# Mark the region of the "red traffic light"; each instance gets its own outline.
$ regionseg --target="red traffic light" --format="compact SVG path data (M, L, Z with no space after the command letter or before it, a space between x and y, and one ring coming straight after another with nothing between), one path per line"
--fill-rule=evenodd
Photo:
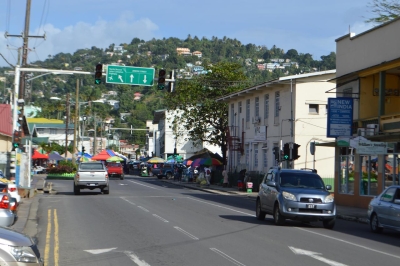
M102 72L102 69L103 65L101 64L97 64L96 67L96 72Z

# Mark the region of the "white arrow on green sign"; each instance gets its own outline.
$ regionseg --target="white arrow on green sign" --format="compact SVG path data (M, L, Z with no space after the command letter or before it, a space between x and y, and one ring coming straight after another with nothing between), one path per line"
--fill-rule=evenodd
M152 86L153 84L155 73L155 69L153 68L134 67L124 66L108 65L107 68L106 79L106 83L123 84L133 85L148 86Z

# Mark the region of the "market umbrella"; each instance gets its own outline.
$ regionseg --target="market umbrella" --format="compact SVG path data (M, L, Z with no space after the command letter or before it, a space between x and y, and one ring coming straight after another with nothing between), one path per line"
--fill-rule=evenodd
M217 159L213 158L202 158L200 161L200 165L211 166L218 166L222 165L222 162Z
M187 166L190 166L191 165L193 161L191 160L186 159L186 161L185 159L182 163Z
M91 159L94 160L100 161L104 161L111 157L107 152L108 151L104 150L102 151L98 154L92 157Z
M83 156L81 157L80 157L79 161L82 162L92 161L91 160L91 159L87 157Z
M204 158L198 158L194 160L193 160L191 164L191 167L196 167L201 165L201 160Z
M146 161L149 163L165 163L165 160L161 158L157 157L153 157L148 160Z
M166 159L169 160L175 160L173 161L179 163L183 161L183 157L180 155L171 155Z
M60 153L54 152L53 152L49 154L48 157L49 160L59 161L61 160L65 160L65 158L60 155L58 154Z
M36 150L35 149L31 158L32 159L36 160L37 159L48 159L48 154L43 154L39 152Z
M113 156L109 158L105 161L110 162L119 162L124 161L124 159L119 157L120 156Z

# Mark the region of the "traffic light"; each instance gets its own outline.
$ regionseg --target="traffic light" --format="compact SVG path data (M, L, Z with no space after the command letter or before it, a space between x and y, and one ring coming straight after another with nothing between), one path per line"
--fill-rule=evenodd
M298 148L302 145L300 145L296 143L294 143L293 146L292 156L293 160L297 160L300 156L298 154Z
M279 162L280 160L280 154L279 147L273 147L273 151L275 159L275 160Z
M102 74L102 70L103 66L102 64L98 64L96 65L95 78L95 84L101 84Z
M159 70L158 79L158 84L157 86L158 90L164 90L165 86L166 78L166 70L162 69Z
M14 129L13 139L13 143L12 145L14 149L19 148L22 140L21 137L21 131L15 130Z
M281 160L289 160L290 158L290 145L289 143L285 143L284 145L283 154L283 159Z
M81 150L82 154L82 157L84 155L85 151L85 147L83 145Z

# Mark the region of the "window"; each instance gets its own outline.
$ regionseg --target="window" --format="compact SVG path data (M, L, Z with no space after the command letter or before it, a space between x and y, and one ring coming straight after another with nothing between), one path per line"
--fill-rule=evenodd
M350 97L351 99L352 95L352 88L345 88L347 89L343 89L343 97Z
M41 129L37 129L37 131L39 134L43 134L45 131L45 129L43 128L39 128Z
M394 197L395 191L396 193L396 188L389 188L382 196L380 199L383 201L388 202L392 202Z
M264 119L268 119L269 115L269 94L266 94L264 97Z
M258 145L255 145L254 148L254 167L257 168L258 168Z
M275 117L279 117L280 105L280 93L279 91L275 93Z
M235 121L235 119L234 104L231 104L231 109L230 113L231 117L231 125L234 125L235 123L234 119Z
M53 134L57 134L57 129L50 129L50 134L55 135Z
M258 117L259 117L259 97L256 97L255 100L255 116Z
M246 122L250 122L250 99L249 99L247 100L246 101Z
M242 112L242 102L239 102L238 105L238 109L240 115Z
M317 104L309 104L309 113L312 114L318 114L319 112L319 105Z
M263 153L263 167L266 168L268 167L268 163L267 159L268 159L267 153L267 149L265 149Z

